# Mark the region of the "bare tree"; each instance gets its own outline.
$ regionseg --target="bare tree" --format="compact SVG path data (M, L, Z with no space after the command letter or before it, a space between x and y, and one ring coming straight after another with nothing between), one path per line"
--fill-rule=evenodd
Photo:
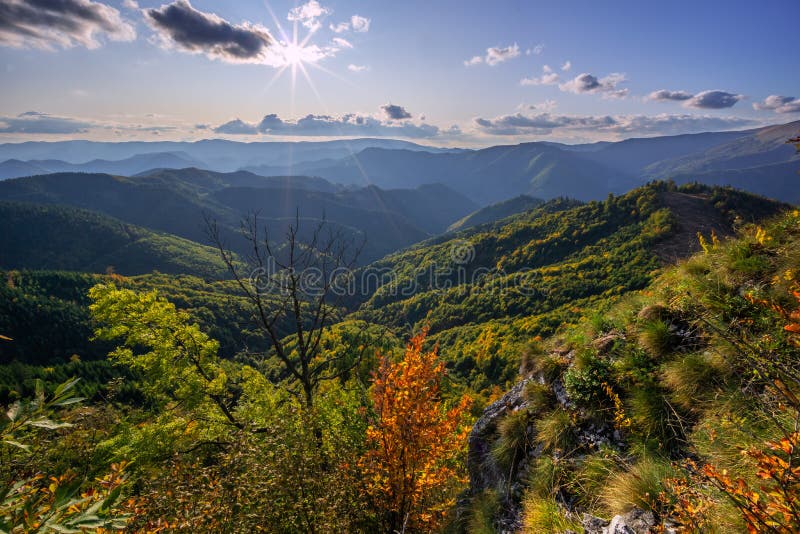
M242 261L224 242L217 222L206 217L207 231L228 269L252 307L254 321L271 342L271 349L284 366L287 373L300 388L289 390L301 397L308 408L313 406L315 391L321 382L337 379L349 373L359 365L367 344L363 344L353 361L343 361L346 350L339 356L324 354L321 348L321 342L326 331L336 319L335 315L347 292L345 286L363 246L323 219L315 225L304 240L301 236L301 220L298 213L285 232L284 238L280 243L272 242L266 224L262 229L257 212L242 222L241 231L249 250Z

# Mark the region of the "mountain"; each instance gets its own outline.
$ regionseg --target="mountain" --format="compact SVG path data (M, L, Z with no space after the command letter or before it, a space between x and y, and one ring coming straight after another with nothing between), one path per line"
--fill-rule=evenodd
M105 273L109 267L122 275L136 275L156 270L166 273L192 274L208 278L225 277L227 271L216 250L172 235L155 232L94 212L70 207L7 202L0 202L0 225L4 230L0 236L0 269L43 269L79 271L93 273Z
M467 456L471 484L458 515L471 518L468 532L496 532L498 525L524 533L555 532L665 532L677 524L692 532L756 532L760 530L756 512L782 506L796 495L795 489L782 490L774 465L785 466L788 438L800 409L796 395L777 391L771 384L797 388L798 305L796 267L800 241L796 210L755 227L743 227L734 239L708 244L704 252L665 270L643 290L587 310L585 318L546 339L533 338L519 354L519 373L508 392L498 392L472 428ZM743 494L749 495L748 504L723 510ZM785 531L797 531L796 519ZM742 461L745 452L756 461Z
M427 325L457 374L469 382L476 392L514 377L518 363L513 351L522 351L517 340L551 333L601 301L644 287L662 266L699 250L698 231L709 237L713 232L721 238L732 234L734 223L757 221L786 209L790 206L733 189L691 185L680 187L658 181L618 197L583 205L559 198L503 220L435 238L388 256L362 269L362 279L370 282L359 298L348 305L355 310L352 317L397 328L416 328ZM488 336L494 340L481 350L481 340ZM377 283L377 272L385 275Z
M792 145L787 144L787 140L800 134L800 120L787 124L767 127L751 131L745 135L701 151L651 164L644 169L646 176L653 178L664 178L675 175L754 168L761 166L800 160L800 156Z
M530 210L542 204L543 200L524 195L520 195L511 199L493 204L480 209L457 221L448 227L448 232L458 231L471 227L495 221L526 211Z
M431 153L371 148L331 165L321 167L313 164L298 166L297 172L317 175L337 183L360 185L373 184L383 188L412 187L427 183L443 183L483 205L504 200L522 194L548 199L567 195L582 200L602 199L610 192L625 192L636 185L631 177L584 158L582 153L566 151L545 143L527 143L518 145L497 146L479 150L454 153Z
M51 172L48 169L33 162L27 162L15 159L10 159L0 163L0 180L25 176L29 176Z
M123 160L113 161L98 159L79 164L70 163L59 160L31 160L20 165L18 160L8 160L0 164L0 175L5 179L48 173L76 172L93 173L105 173L129 176L156 168L183 168L201 165L203 164L184 153L160 152L159 153L139 154Z
M645 175L654 178L671 179L679 183L698 182L717 185L729 185L792 203L800 203L800 192L797 187L800 168L800 155L786 140L800 132L800 121L792 123L759 129L724 143L690 155L653 163L644 169Z
M581 150L582 155L590 160L631 175L641 176L646 167L660 161L697 154L713 147L751 135L755 130L748 131L714 132L645 138L633 138L603 145L592 150Z
M60 160L67 163L82 164L95 160L117 161L155 153L179 153L198 163L189 165L183 164L178 167L196 166L219 171L230 171L249 166L258 165L290 166L295 163L326 158L339 159L372 147L439 152L457 151L457 149L441 149L399 140L363 138L317 142L255 142L247 143L215 139L211 139L192 142L115 142L73 141L9 143L0 144L0 161L15 159L26 161L33 160ZM164 167L168 165L154 165L148 168Z
M750 130L629 139L621 141L574 145L547 142L527 143L451 153L427 153L369 148L339 160L324 159L296 163L290 172L315 175L340 183L362 185L374 184L380 187L405 187L434 182L442 183L485 205L523 194L546 199L565 196L586 200L600 200L610 193L621 194L654 179L680 178L712 172L737 171L736 185L752 192L775 194L782 200L794 200L775 188L766 189L760 186L761 179L769 173L780 172L771 179L794 179L777 167L761 169L757 167L797 161L799 157L784 141L800 133L800 121ZM288 173L290 168L270 166L249 168L264 173ZM712 183L726 183L722 177L708 175Z
M194 169L164 170L133 177L124 177L101 174L61 173L0 181L0 199L46 204L66 205L97 211L129 223L179 236L200 243L208 243L205 221L206 215L218 222L224 237L235 250L244 252L247 246L239 232L241 219L258 211L261 222L269 226L273 236L283 236L288 225L296 216L309 221L302 228L310 232L323 218L357 242L366 241L360 262L369 262L443 231L454 221L473 211L477 205L461 195L441 185L425 186L413 190L349 189L338 188L323 180L311 177L280 177L266 178L244 172L218 173Z

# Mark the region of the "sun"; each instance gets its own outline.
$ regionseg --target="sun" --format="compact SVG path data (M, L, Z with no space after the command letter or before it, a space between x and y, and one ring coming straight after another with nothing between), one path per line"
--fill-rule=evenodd
M287 43L284 47L282 52L287 65L296 66L304 62L304 48L299 43Z

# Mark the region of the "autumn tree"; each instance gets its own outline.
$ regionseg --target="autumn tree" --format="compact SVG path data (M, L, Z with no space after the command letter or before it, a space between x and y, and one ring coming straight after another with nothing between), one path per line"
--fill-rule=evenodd
M388 532L431 531L440 523L446 511L453 503L453 490L463 480L458 457L463 448L468 429L464 424L465 414L471 402L470 397L464 396L454 406L448 407L442 397L442 383L445 376L444 362L439 361L436 348L429 352L422 350L427 335L424 331L411 339L401 360L395 362L385 355L374 377L370 396L373 404L374 418L367 430L368 449L361 461L368 487L368 492L383 515L384 526Z

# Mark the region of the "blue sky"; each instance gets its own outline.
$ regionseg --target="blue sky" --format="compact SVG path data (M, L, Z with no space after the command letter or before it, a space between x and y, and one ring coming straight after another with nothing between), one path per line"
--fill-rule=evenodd
M729 2L521 1L249 1L66 0L48 11L31 0L0 0L0 65L3 75L0 104L0 141L78 139L145 140L223 137L242 140L321 139L342 136L402 137L429 144L471 146L538 140L573 142L742 128L800 120L800 77L795 49L797 5L794 1Z

